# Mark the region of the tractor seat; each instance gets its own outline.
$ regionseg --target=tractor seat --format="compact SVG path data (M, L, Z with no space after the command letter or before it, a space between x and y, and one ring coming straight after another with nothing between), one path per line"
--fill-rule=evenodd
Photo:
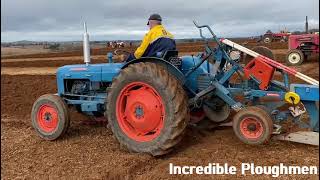
M179 69L181 69L182 61L182 59L178 57L178 51L176 50L167 50L166 52L165 50L161 58L173 65L177 67Z
M178 51L176 50L167 50L166 52L165 50L162 56L163 59L168 61L171 57L177 57L178 55Z

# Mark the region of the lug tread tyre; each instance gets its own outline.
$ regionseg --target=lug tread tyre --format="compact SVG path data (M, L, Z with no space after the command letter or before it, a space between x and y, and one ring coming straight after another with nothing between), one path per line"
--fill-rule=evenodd
M31 116L32 120L32 124L38 135L42 138L48 140L53 140L57 139L65 134L70 125L70 119L67 105L66 104L59 96L51 94L47 94L40 96L34 103L32 109ZM38 112L40 107L45 104L47 104L51 106L57 111L58 115L58 120L57 127L51 132L45 132L39 125L37 118Z
M113 81L111 87L108 92L106 107L107 110L105 114L109 122L110 127L114 135L119 142L121 146L126 147L129 151L147 153L151 154L154 156L162 155L171 151L175 145L179 143L183 137L189 118L187 99L186 95L182 87L176 78L169 73L163 66L154 63L144 62L132 64L127 67L128 68L123 69ZM117 99L122 89L128 84L135 81L140 81L149 84L157 90L161 97L165 107L165 113L164 126L159 135L159 136L152 140L147 142L138 142L128 137L123 131L119 125L116 114L116 105Z

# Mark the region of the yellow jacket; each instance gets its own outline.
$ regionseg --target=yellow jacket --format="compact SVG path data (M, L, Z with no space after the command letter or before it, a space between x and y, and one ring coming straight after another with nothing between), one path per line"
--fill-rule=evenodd
M158 39L162 37L170 38L172 39L174 38L172 34L170 32L166 31L162 25L157 25L151 29L144 37L141 44L137 49L134 54L134 55L137 59L141 57L144 53L145 51L151 43Z

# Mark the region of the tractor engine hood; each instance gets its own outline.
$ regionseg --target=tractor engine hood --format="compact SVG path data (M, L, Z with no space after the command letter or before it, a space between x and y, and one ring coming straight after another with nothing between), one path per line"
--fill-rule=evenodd
M68 65L58 68L57 73L57 78L68 79L90 79L94 81L101 81L101 72L102 66L98 64L92 65L91 64L87 66L85 65L80 64L78 65Z
M123 63L106 63L104 64L95 64L83 65L85 64L69 65L63 66L57 69L57 73L56 73L58 78L69 79L90 79L93 81L110 81L113 79L105 76L113 76L118 73L123 65Z
M58 93L60 94L64 92L64 81L70 79L75 79L79 80L83 79L92 81L93 82L112 82L112 79L118 74L120 70L123 65L123 63L105 63L101 64L91 64L87 65L83 64L69 65L63 66L57 69L56 75L57 79L58 87Z

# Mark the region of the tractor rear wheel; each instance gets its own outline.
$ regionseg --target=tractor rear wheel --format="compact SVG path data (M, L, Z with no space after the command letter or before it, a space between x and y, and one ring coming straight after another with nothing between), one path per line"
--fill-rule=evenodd
M47 94L38 98L33 105L32 110L31 116L32 120L32 124L34 128L40 137L47 140L54 140L62 136L67 130L70 124L70 120L67 105L59 96L51 94Z
M302 51L297 49L293 49L291 50L287 53L286 60L287 65L292 66L299 65L303 63L305 55L304 57L304 55Z
M256 145L268 143L269 140L273 131L273 122L271 116L270 118L270 113L267 112L264 108L257 106L250 106L252 107L248 107L241 110L234 116L233 121L233 129L235 133L236 136L243 142L247 144Z
M179 143L183 136L190 117L188 110L187 97L181 85L163 66L152 63L146 63L142 62L130 65L126 68L120 71L120 74L113 80L112 85L108 93L106 107L107 110L105 115L108 119L110 127L119 143L130 151L137 152L148 153L156 156L165 154L172 150L175 145Z

